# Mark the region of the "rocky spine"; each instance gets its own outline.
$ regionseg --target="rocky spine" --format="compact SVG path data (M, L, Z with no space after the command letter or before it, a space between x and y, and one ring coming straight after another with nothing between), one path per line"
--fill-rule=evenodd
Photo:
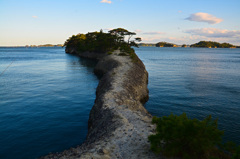
M41 158L47 159L52 158L64 159L66 158L70 159L83 158L119 158L130 159L137 158L135 159L144 158L148 159L151 158L162 158L157 156L150 151L150 144L147 137L155 131L155 126L151 124L152 117L142 105L148 100L148 90L147 86L148 82L148 74L142 61L136 56L137 60L133 61L129 56L121 56L120 51L114 51L111 55L95 53L79 53L73 49L69 49L65 52L87 58L98 59L98 62L95 68L94 72L101 76L96 92L96 98L95 103L90 113L88 124L88 132L86 140L82 145L75 148L71 148L60 153L50 154Z

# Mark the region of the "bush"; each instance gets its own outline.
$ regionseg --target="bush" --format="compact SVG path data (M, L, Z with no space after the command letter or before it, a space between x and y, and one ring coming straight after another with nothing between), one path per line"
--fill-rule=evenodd
M187 115L184 112L182 115L178 116L172 114L167 117L166 116L158 118L154 116L152 122L157 125L156 132L157 130L157 134L148 136L151 143L151 150L156 153L161 153L166 156L171 157L180 157L188 159L188 158L195 159L204 159L213 158L219 155L219 153L215 151L217 150L216 146L220 144L222 140L223 132L217 129L217 120L212 120L210 115L202 121L195 119L188 119Z
M119 56L130 56L128 54L124 53L119 53Z

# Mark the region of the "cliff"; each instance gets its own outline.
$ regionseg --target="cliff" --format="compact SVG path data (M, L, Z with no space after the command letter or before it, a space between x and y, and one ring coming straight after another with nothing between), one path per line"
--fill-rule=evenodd
M94 53L83 53L79 54L75 49L70 49L65 52L85 57L97 59L99 60L95 68L94 72L101 76L96 92L96 98L95 103L90 113L88 124L88 133L85 142L80 146L66 150L64 152L52 154L42 157L43 159L58 158L62 159L69 158L67 159L86 158L132 158L161 158L150 151L150 144L147 137L155 131L155 126L151 124L152 117L142 105L148 100L148 91L147 87L148 79L148 74L142 61L136 56L137 60L133 60L128 56L120 56L120 51L114 51L111 55Z

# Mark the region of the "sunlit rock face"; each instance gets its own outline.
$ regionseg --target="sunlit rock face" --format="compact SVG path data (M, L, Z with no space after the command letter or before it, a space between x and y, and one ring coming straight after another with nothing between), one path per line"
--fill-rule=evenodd
M147 137L155 131L155 127L151 123L152 116L146 110L143 105L148 99L148 91L147 87L148 79L148 74L142 61L137 56L137 60L133 60L128 56L120 56L120 51L114 51L111 55L105 54L98 55L98 53L91 53L91 55L84 53L79 53L74 50L66 50L66 52L84 57L99 59L94 72L101 77L96 92L96 98L95 103L90 113L88 124L88 134L84 143L80 146L66 150L64 152L53 154L43 157L44 158L97 158L142 158L162 158L157 156L150 151L150 144Z

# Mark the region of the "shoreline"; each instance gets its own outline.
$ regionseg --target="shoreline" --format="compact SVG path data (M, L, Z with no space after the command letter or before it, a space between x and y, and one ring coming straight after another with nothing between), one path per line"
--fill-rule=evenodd
M148 99L148 90L147 86L148 80L148 74L142 61L137 56L137 62L133 62L129 56L120 56L120 51L114 51L111 55L95 53L83 53L79 54L73 49L65 51L68 53L73 54L86 58L98 59L99 60L94 70L95 74L103 76L100 78L96 93L95 103L91 110L89 117L87 138L83 144L77 147L69 149L59 153L50 154L46 156L41 157L42 159L59 158L161 158L161 156L156 155L150 151L150 144L147 137L155 132L155 125L151 124L152 117L144 107L143 105Z

